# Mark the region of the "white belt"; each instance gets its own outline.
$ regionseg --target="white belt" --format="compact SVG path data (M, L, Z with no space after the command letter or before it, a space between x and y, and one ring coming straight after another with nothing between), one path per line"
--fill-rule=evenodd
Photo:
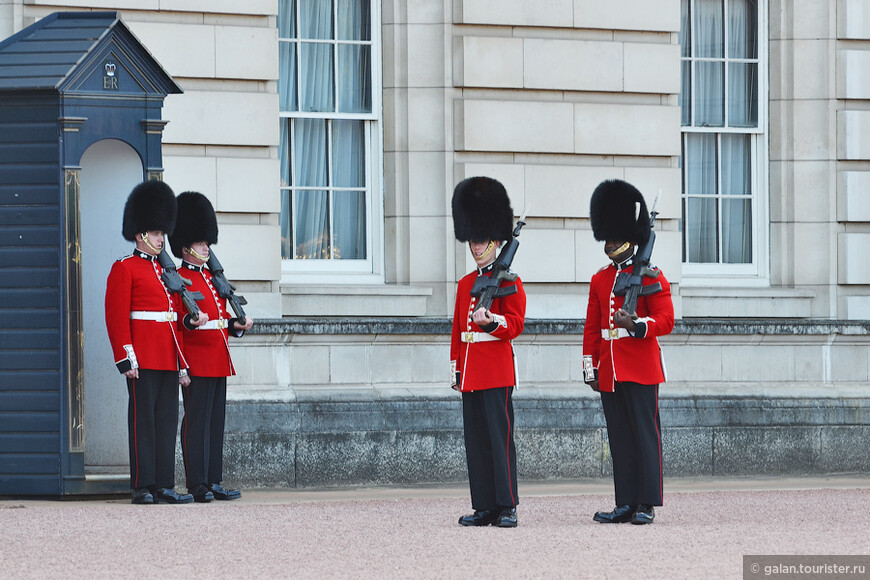
M229 319L216 319L214 320L210 320L204 324L195 328L198 330L210 330L223 329L228 328L229 323Z
M144 320L162 322L177 321L177 313L173 312L155 311L130 311L130 320Z
M612 340L629 337L631 336L627 330L627 329L619 327L619 328L606 329L602 329L602 338L605 340Z
M461 341L465 343L470 343L492 341L497 341L502 339L495 337L488 333L478 332L461 332Z

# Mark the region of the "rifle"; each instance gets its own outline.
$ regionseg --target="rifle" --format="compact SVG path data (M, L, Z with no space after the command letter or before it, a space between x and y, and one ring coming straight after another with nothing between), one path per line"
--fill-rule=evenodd
M518 238L521 229L525 224L525 217L528 211L528 207L512 232L512 238L499 254L493 264L490 276L481 274L476 279L470 293L474 297L479 297L475 311L483 308L488 310L491 306L494 299L511 295L517 292L516 285L500 288L500 282L505 281L514 282L518 275L509 269L519 245Z
M657 269L650 268L649 264L655 240L654 222L658 213L655 209L662 191L659 191L650 214L650 235L648 240L639 248L634 257L632 272L621 272L618 276L613 289L614 295L625 295L622 309L629 313L634 320L638 318L636 310L639 297L654 294L661 291L662 287L660 282L645 286L643 284L643 277L657 278L661 272Z
M188 313L194 318L198 318L200 311L195 302L205 298L200 292L190 292L187 288L191 281L183 278L178 272L175 264L164 248L158 255L158 262L163 269L162 279L166 287L169 292L179 294L183 304Z
M212 275L212 282L220 297L226 299L230 305L240 323L244 325L246 315L241 305L247 304L247 300L243 297L235 294L236 287L225 277L223 268L214 252L210 249L207 265Z

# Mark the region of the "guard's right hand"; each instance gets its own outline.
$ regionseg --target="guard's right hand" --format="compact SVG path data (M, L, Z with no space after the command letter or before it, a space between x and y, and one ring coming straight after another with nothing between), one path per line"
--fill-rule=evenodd
M138 368L134 368L136 369L131 369L123 373L128 379L138 379L139 377Z
M600 392L599 383L597 379L595 380L587 383L593 391Z

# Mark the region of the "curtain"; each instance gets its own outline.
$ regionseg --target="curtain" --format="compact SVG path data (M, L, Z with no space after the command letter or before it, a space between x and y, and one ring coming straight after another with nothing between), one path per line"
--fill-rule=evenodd
M740 127L756 127L758 122L757 100L758 66L757 62L730 62L728 73L728 110L729 126ZM729 11L728 26L729 33L728 48L728 58L743 59L757 59L757 6L755 0L730 0L728 4Z
M294 257L292 235L291 192L287 188L291 185L290 164L290 132L291 120L283 117L280 121L278 157L280 161L280 186L281 204L279 221L281 233L281 246L282 258L288 259Z
M718 228L716 186L717 173L716 146L716 134L686 134L685 162L687 183L685 215L685 233L689 262L699 262L714 263L718 261L717 250Z
M681 60L681 89L680 94L681 116L681 126L688 126L692 124L691 93L691 60ZM681 25L679 35L679 42L681 49L681 58L688 59L691 57L691 48L690 7L689 0L681 0Z
M349 113L370 113L372 109L371 97L372 90L370 85L371 73L371 47L365 45L343 44L338 46L339 81L339 111Z
M338 108L340 112L351 113L371 113L371 45L354 42L349 44L337 44L338 70ZM366 0L338 0L338 18L337 39L341 41L367 41L371 40L370 27L370 2Z
M365 128L362 121L344 120L335 120L333 124L332 142L333 154L333 185L337 188L359 188L359 191L336 191L333 195L334 216L333 220L336 253L335 257L343 259L362 259L366 258L365 171Z
M366 41L371 40L370 28L371 22L370 16L371 12L371 7L370 0L338 0L337 5L337 39L342 40L359 40Z
M296 43L287 41L282 39L296 39L296 31L295 6L293 0L280 0L278 18L279 54L279 76L278 83L279 107L281 111L297 111L296 68Z
M282 120L280 142L282 200L281 211L282 251L285 258L308 259L365 259L367 254L366 121L295 118ZM332 0L279 0L280 75L279 100L282 111L294 110L323 113L370 113L372 109L371 65L371 0L336 0L334 14ZM295 85L297 76L301 79L298 92ZM284 42L285 34L296 41ZM298 9L298 24L295 19L294 6Z
M300 42L301 74L302 82L300 100L300 110L305 111L330 112L334 111L334 70L332 43L304 42ZM300 12L299 30L301 39L331 40L333 35L332 0L299 0Z
M711 61L695 60L695 119L694 126L724 126L724 63L720 61ZM724 33L723 8L722 0L695 0L694 30L695 56L699 58L723 58L724 45L723 40Z
M303 259L326 259L330 257L328 195L326 189L303 189L294 191L293 218L295 229L295 257ZM326 119L295 119L294 124L294 141L295 145L293 169L294 185L300 188L324 188L328 185L327 168L328 161Z
M722 263L750 263L752 251L751 222L751 147L749 135L723 134L722 139L722 213Z

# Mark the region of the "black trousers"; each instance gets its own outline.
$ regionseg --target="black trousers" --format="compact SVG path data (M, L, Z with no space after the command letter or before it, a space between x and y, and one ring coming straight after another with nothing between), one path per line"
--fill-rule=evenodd
M175 444L178 431L178 391L179 379L177 371L160 371L139 368L139 379L127 379L129 397L128 408L128 426L131 478L131 487L135 489L144 488L173 488L175 476Z
M222 469L226 400L226 377L191 377L190 385L182 388L184 404L184 414L181 430L181 443L188 490L197 484L216 483L222 482Z
M465 443L472 507L476 510L489 510L518 505L516 457L513 433L514 427L514 414L512 402L513 386L462 393Z
M646 504L654 506L662 506L661 427L658 406L658 385L646 385L618 382L613 393L601 392L601 399L606 421L612 459L616 505L631 505Z

